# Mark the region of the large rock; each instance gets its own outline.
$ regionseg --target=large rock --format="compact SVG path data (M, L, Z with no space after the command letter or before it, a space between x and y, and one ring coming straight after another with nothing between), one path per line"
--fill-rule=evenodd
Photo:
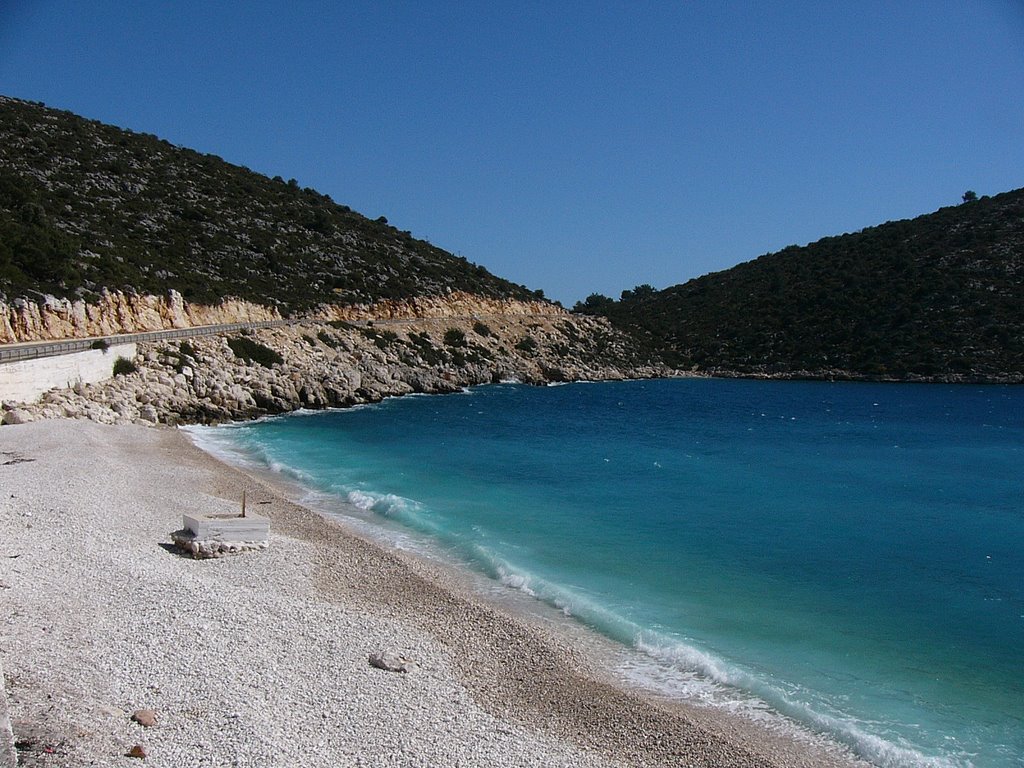
M2 424L7 425L15 425L27 423L33 421L34 417L25 410L16 408L6 411L3 415Z
M156 423L159 421L159 417L156 408L152 405L147 404L142 406L139 410L139 419L147 422Z

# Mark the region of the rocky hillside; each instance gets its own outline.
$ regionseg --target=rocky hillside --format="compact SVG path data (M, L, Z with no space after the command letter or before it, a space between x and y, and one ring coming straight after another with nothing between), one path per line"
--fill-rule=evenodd
M331 320L364 321L374 319L546 315L563 312L533 293L378 220L372 221L318 193L143 134L134 133L40 105L0 96L0 343L105 335L207 324L270 320L298 316Z
M0 97L0 343L108 335L160 329L290 318L290 325L176 342L141 344L135 360L117 360L112 380L48 393L38 403L3 402L0 422L9 424L50 417L88 418L107 423L213 422L309 408L344 406L414 392L444 393L475 384L506 380L535 383L664 375L672 373L637 352L633 339L600 318L576 317L534 293L394 228L382 219L372 221L320 194L148 136L108 126L39 105Z
M1024 381L1024 189L949 207L911 220L898 221L774 253L736 267L660 291L644 286L625 292L617 302L595 294L575 309L606 316L617 326L643 336L650 348L678 367L708 372L759 375L962 381Z
M86 418L105 423L156 423L215 422L289 411L302 407L319 408L373 402L392 395L453 392L470 385L509 380L535 384L571 380L599 380L670 374L667 369L648 366L633 350L633 342L602 319L573 316L563 311L547 314L502 314L472 318L428 318L354 323L342 320L256 330L245 333L139 345L137 358L118 362L114 378L99 384L50 391L36 404L3 403L0 423L15 424L40 418Z
M93 306L106 294L166 296L171 289L182 296L186 305L218 305L225 297L263 306L283 316L304 313L324 305L368 303L421 296L443 296L453 291L498 299L536 300L538 295L389 225L383 217L373 221L292 180L272 179L213 156L178 147L151 135L128 131L36 104L0 96L0 300L12 305L21 297L42 301L45 295Z

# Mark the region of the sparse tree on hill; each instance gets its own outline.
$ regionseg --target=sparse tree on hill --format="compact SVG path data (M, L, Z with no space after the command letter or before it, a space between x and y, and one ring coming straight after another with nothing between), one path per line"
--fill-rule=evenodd
M600 314L601 310L605 310L614 305L614 301L610 298L601 294L593 293L588 296L584 302L577 302L573 309L574 312L587 314L586 313Z
M656 289L652 286L648 284L641 284L630 290L625 290L621 292L620 298L623 302L632 299L641 300L649 298L655 295Z

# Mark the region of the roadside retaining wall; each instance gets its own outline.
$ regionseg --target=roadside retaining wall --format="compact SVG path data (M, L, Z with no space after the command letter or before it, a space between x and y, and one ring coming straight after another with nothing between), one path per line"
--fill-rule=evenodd
M69 388L80 382L87 384L96 383L111 378L115 361L119 358L133 359L136 354L136 343L114 344L105 350L93 349L62 355L4 363L0 364L0 400L27 403L36 402L44 392L56 387Z

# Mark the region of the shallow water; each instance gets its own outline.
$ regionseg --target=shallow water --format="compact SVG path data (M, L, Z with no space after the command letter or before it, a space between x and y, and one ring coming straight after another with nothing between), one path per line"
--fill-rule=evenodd
M688 379L552 386L491 385L449 397L407 397L345 411L305 414L197 431L202 444L290 475L317 493L346 500L359 509L360 521L407 532L408 542L424 539L496 580L546 602L636 651L624 655L623 674L659 690L769 719L775 711L846 744L867 759L884 766L1020 766L1024 757L1024 388L741 381Z

